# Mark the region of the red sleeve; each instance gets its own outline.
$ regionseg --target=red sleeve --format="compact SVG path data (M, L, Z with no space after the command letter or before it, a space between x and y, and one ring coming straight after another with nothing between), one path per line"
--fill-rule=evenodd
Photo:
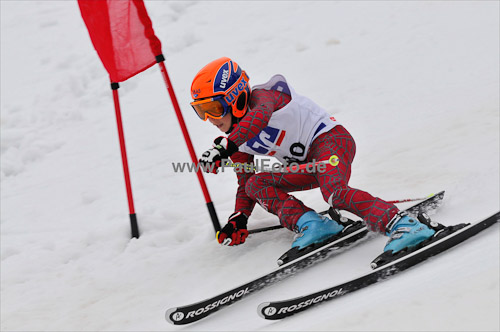
M278 110L285 106L292 99L289 95L282 92L271 90L263 90L260 89L252 91L249 105L249 109L247 113L240 121L236 127L232 131L228 138L238 146L239 146L256 136L266 127L274 111Z
M238 182L238 187L236 196L235 211L240 211L249 217L252 212L255 205L255 201L248 197L245 191L245 186L248 179L256 173L253 171L244 171L242 168L241 171L236 171ZM254 162L254 156L246 153L240 152L236 152L231 156L231 160L235 163L249 164Z

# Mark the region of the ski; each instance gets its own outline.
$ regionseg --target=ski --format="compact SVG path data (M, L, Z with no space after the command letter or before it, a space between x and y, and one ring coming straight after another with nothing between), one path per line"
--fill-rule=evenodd
M350 244L364 237L368 232L367 227L359 223L358 226L351 228L348 234L340 239L329 242L323 246L280 266L276 269L264 275L232 289L199 302L183 306L171 308L166 311L165 316L166 320L175 325L184 325L198 321L223 308L228 306L252 293L294 274L305 268L310 266L317 262L323 260L334 252L339 252L341 248L345 248ZM430 214L439 207L444 197L444 190L411 207L405 210L412 215L416 215L421 212L425 212ZM327 211L321 214L325 214L329 211Z
M448 235L419 249L391 262L377 268L371 272L346 282L314 293L287 300L261 303L258 307L258 314L262 317L269 320L276 320L285 318L294 314L305 310L317 304L337 298L368 286L385 279L399 272L409 268L429 258L455 246L500 221L500 211L481 221L471 224L463 224L459 225Z

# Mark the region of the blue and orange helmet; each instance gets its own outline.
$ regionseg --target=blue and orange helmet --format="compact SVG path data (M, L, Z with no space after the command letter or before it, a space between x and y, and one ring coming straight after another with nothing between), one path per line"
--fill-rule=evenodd
M191 105L197 114L202 120L206 121L209 116L218 120L230 112L235 118L242 118L246 113L251 90L248 82L249 78L237 63L226 57L222 57L209 63L198 72L193 81L191 87L191 93L193 100Z

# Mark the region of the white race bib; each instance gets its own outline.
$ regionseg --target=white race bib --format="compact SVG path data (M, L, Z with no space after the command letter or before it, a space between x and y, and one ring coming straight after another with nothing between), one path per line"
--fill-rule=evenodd
M275 157L282 162L300 162L305 160L309 149L314 139L320 135L330 130L339 124L336 120L323 109L311 100L306 97L296 94L292 87L290 87L282 75L275 75L267 83L253 87L253 90L263 89L280 91L290 95L291 99L289 103L281 109L274 111L268 124L258 135L240 146L239 151L254 155L265 155Z

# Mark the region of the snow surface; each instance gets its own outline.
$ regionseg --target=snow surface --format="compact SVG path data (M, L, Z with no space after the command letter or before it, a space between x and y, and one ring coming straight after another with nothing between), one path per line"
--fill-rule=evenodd
M258 303L298 296L344 281L369 270L369 261L381 252L386 239L380 236L255 294L195 324L184 327L171 326L164 320L165 309L194 302L261 275L274 267L276 258L289 248L293 234L285 229L251 236L243 246L229 248L217 245L195 174L173 172L172 162L190 160L159 69L155 67L120 85L120 94L135 201L141 233L140 239L130 240L128 213L114 113L108 77L91 44L75 1L1 1L1 329L7 331L158 331L162 330L213 331L256 330L274 331L459 330L499 330L499 278L500 244L498 224L456 248L384 282L278 322L263 321L256 313ZM191 79L205 63L222 56L232 57L249 73L252 84L263 83L274 74L283 73L298 92L310 97L341 121L356 138L357 152L350 184L387 199L421 196L446 189L445 204L434 218L444 224L474 221L499 211L499 86L499 1L290 1L262 2L240 1L151 1L146 4L167 59L166 64L197 152L202 153L219 134L217 129L199 120L189 107ZM232 212L236 186L233 173L205 176L221 222ZM257 207L249 223L251 228L277 224L276 218ZM318 190L296 194L313 208L326 209Z

